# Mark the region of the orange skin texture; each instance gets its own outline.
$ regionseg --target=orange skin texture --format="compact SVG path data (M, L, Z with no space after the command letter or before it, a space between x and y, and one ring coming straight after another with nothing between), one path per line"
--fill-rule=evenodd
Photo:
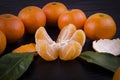
M8 44L9 43L13 43L17 41L22 38L22 37L24 34L24 25L22 21L16 16L11 14L3 14L1 15L0 16L0 30L3 31L3 32L6 36Z
M120 80L120 66L115 72L113 78L113 80Z
M34 52L35 57L37 55L36 50L35 44L36 45L35 43L30 43L28 44L22 45L12 51L14 53L21 53L30 52Z
M6 47L7 42L5 34L1 31L0 32L0 53L1 55L4 51Z
M73 9L68 11L67 11L60 15L59 19L58 20L58 27L61 29L65 26L69 24L74 24L75 25L77 29L82 29L85 22L87 18L86 19L86 15L82 10L78 9Z
M40 8L36 6L28 6L26 7L21 10L20 11L18 15L18 16L23 22L25 26L26 32L32 34L34 34L37 29L41 26L43 26L44 27L46 23L46 17L44 13L41 8Z
M13 50L12 52L17 53L32 52L36 52L35 43L30 43L28 44L22 45L19 47Z
M64 12L67 11L67 7L62 3L58 2L49 2L51 3L47 3L45 6L44 5L42 9L46 15L47 21L47 25L50 26L57 26L59 16Z
M105 39L106 38L110 39L113 38L114 34L115 36L116 30L116 24L111 16L108 15L103 13L98 13L91 15L87 20L85 23L84 27L84 31L85 31L87 37L92 40Z

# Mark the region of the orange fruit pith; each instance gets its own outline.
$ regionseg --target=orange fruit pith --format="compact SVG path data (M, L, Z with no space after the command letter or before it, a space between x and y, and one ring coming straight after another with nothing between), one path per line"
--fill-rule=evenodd
M82 29L85 22L87 18L86 19L86 15L82 10L78 9L73 9L68 11L67 11L60 15L59 19L58 20L58 27L61 29L65 26L69 24L74 24L75 25L77 29Z
M41 26L45 26L46 22L46 17L44 13L41 8L40 8L36 6L28 6L20 10L19 14L18 15L18 16L23 22L25 26L26 32L31 33L29 34L34 34L37 29Z
M116 24L113 19L112 17L107 14L103 13L98 13L91 15L86 21L84 26L84 30L86 34L87 37L92 40L105 39L109 39L113 38L114 34L115 36L116 30Z
M1 15L0 16L0 30L6 35L7 41L8 43L12 43L17 41L22 38L22 37L24 34L24 25L22 21L16 16L11 14L3 14Z
M51 2L47 3L47 4L43 6L42 10L43 10L46 16L47 20L47 25L50 26L57 26L58 18L63 12L67 11L67 7L62 3L58 2Z
M36 31L35 36L36 45L36 49L39 55L44 59L48 61L51 61L57 59L58 57L62 60L72 60L79 56L82 50L82 48L84 44L86 39L85 37L85 33L81 30L76 30L76 27L72 24L68 24L70 25L65 26L61 31L56 42L51 39L47 33L44 27L41 27Z
M7 43L5 34L1 31L0 32L0 53L1 55L4 51L6 47L6 43Z

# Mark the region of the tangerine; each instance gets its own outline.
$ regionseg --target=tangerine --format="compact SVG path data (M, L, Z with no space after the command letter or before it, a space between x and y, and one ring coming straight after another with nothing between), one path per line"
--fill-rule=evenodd
M0 32L0 54L2 54L6 47L6 44L7 42L5 34L1 31Z
M78 9L73 9L62 13L59 18L58 21L58 25L59 29L62 29L63 27L68 25L71 24L75 25L77 29L80 28L78 29L82 29L87 18L86 19L86 15L82 10Z
M65 26L61 31L58 37L56 42L52 40L48 34L47 33L44 27L40 27L36 32L35 35L36 49L39 55L44 59L48 61L51 61L57 59L58 57L62 60L72 60L79 56L81 51L82 51L82 48L86 39L85 37L85 33L81 30L76 30L76 27L72 24L68 24L70 25Z
M17 41L22 38L22 37L24 34L24 25L22 21L16 16L12 14L1 14L0 17L0 29L5 35L7 39L8 44L9 43L12 43Z
M92 15L86 20L84 27L84 30L86 34L87 37L92 40L104 39L107 38L105 39L109 39L113 38L114 34L115 36L116 30L116 24L112 17L110 15L103 13L96 13Z
M44 13L41 8L40 8L36 6L28 6L20 10L19 14L18 15L18 16L23 22L25 26L26 32L32 34L34 34L39 27L41 26L45 26L46 22L46 17Z
M58 20L58 18L63 12L67 11L67 7L62 3L58 2L49 2L51 3L46 3L48 4L44 5L42 9L46 15L47 21L47 25L50 26L57 26Z

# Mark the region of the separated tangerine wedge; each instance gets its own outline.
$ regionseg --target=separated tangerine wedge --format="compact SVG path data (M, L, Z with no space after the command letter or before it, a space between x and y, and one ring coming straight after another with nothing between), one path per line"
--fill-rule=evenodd
M68 40L69 40L76 30L76 27L72 24L70 24L66 26L61 30L59 36L58 34L57 42Z
M77 41L72 41L74 40L70 41L66 44L60 47L62 48L59 50L59 58L62 60L72 60L79 56L82 49L81 43L80 45Z
M61 30L59 35L57 39L57 42L68 40L69 40L76 30L76 27L72 24L70 24L66 26Z
M83 30L80 29L76 31L75 32L70 39L70 40L74 40L78 42L83 46L84 46L86 38L85 33Z
M38 40L37 45L36 43L36 48L39 55L44 59L48 61L50 61L54 60L58 57L57 50L54 46L55 45L51 45L45 40Z
M57 42L61 42L65 41L74 40L78 42L83 46L85 43L86 38L85 33L82 29L80 29L76 30L76 27L72 24L68 24L70 25L65 26L61 31L57 39Z
M44 27L40 27L36 32L35 35L36 49L39 55L44 59L48 61L50 61L54 60L58 57L56 45L55 47L55 43L56 44L50 37L47 33Z
M45 40L50 44L54 43L54 42L47 33L44 27L40 27L39 30L38 28L35 34L35 39L36 43L37 41L43 39L41 40Z

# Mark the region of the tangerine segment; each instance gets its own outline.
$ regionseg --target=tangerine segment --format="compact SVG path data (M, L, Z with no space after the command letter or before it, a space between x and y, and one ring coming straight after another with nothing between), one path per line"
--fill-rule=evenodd
M61 60L72 60L79 56L81 52L82 48L82 46L76 41L72 41L74 40L70 41L66 44L62 46L61 47L59 50L59 56Z
M68 40L70 39L73 34L76 30L76 27L72 24L68 24L70 25L65 26L61 31L57 39L57 42Z
M72 36L70 40L74 40L78 42L83 46L85 43L86 37L84 31L82 29L75 31L75 32Z
M35 38L36 42L39 40L45 40L50 44L52 44L54 42L47 33L44 27L40 27L39 30L38 28L35 34Z
M49 42L48 42L45 40L38 40L36 44L36 49L38 53L41 57L47 61L51 61L57 59L58 56L56 47L54 46L55 44L50 45Z

